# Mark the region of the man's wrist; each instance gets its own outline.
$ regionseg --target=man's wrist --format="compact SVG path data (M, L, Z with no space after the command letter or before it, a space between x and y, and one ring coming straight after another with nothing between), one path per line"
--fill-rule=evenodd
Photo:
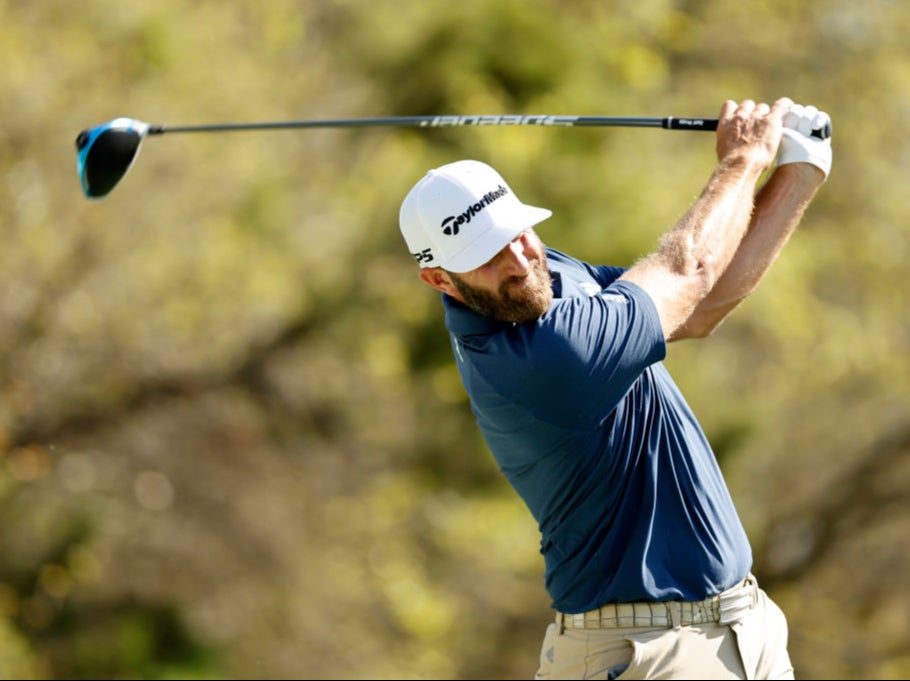
M810 162L806 161L779 165L775 168L775 173L801 184L814 184L821 185L824 181L826 177L823 170Z

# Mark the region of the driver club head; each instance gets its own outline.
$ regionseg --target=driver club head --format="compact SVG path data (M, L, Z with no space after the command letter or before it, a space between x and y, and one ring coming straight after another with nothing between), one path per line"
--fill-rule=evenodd
M77 170L85 197L91 199L101 199L111 191L129 170L149 129L149 124L130 118L117 118L79 133L75 141L77 152Z

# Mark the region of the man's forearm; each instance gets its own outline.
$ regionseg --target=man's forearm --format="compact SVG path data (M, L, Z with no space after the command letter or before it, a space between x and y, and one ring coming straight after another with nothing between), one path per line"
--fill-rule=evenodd
M731 261L708 295L703 299L687 322L672 338L701 337L710 334L737 305L753 292L776 259L799 223L821 184L823 177L819 170L807 164L790 164L778 167L756 195L754 207L748 230Z
M738 247L747 234L751 217L756 184L764 167L760 160L739 157L722 161L715 170L696 202L662 238L656 251L638 262L621 276L647 291L658 308L665 333L670 341L683 332L702 301L711 293L736 255Z

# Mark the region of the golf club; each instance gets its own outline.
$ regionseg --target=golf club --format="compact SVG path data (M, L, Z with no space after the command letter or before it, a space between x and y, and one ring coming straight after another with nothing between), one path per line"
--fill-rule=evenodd
M671 117L653 118L637 117L541 115L439 115L341 119L307 120L174 126L152 125L132 118L120 117L80 132L75 141L77 152L77 170L85 197L92 199L100 199L107 195L125 175L132 165L144 138L149 135L191 132L216 132L307 128L379 127L385 126L435 128L466 126L532 126L577 127L605 126L622 127L655 127L673 130L693 130L712 131L717 129L718 119ZM812 134L822 138L830 137L830 125Z

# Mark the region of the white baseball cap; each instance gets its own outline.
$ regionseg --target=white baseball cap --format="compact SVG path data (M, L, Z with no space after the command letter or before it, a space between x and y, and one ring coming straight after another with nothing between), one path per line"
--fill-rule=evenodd
M407 194L400 208L400 229L409 249L421 268L438 267L457 273L468 272L486 263L522 232L553 215L550 210L526 205L520 202L500 174L487 164L473 160L461 160L429 171Z

